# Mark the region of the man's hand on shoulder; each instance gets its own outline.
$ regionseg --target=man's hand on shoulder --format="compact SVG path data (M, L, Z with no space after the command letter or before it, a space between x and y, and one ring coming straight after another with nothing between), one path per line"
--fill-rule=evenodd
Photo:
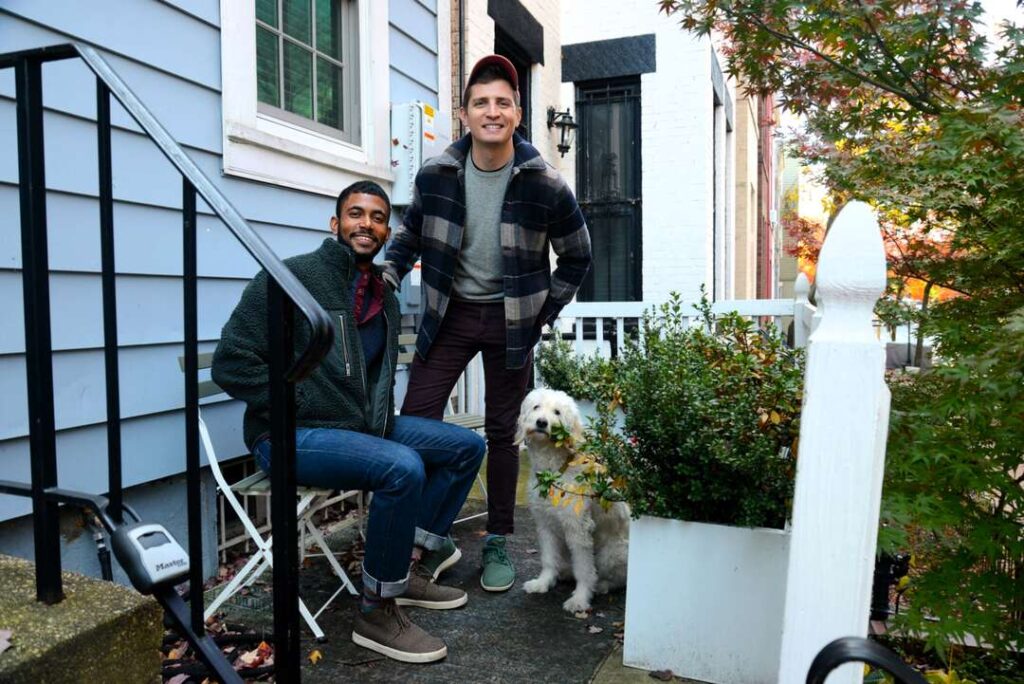
M400 284L394 274L388 270L384 270L381 274L381 276L384 281L390 288L394 292L398 291Z

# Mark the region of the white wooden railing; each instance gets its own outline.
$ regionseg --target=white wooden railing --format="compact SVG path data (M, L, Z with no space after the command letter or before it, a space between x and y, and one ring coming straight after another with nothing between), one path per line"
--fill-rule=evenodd
M561 312L557 324L562 334L575 334L574 346L578 354L589 354L596 350L606 357L610 354L610 332L614 331L614 338L620 346L624 340L628 322L640 320L645 311L650 311L655 304L639 302L573 302ZM797 312L809 308L812 315L814 308L807 303L805 286L803 301L794 299L742 300L721 300L712 304L711 309L714 314L736 312L759 323L769 321L783 334L786 330L790 321L796 321ZM688 303L683 303L683 314L690 324L699 324L701 314ZM595 334L593 339L587 339L584 333L590 331L592 321ZM809 325L810 315L801 318L801 325ZM801 274L805 284L807 278Z
M577 354L583 356L596 352L605 357L610 356L613 342L621 346L631 325L635 325L655 304L640 302L574 302L563 309L556 324L557 328L563 335L574 335L573 342ZM815 323L815 307L807 302L808 287L807 277L800 273L797 280L795 299L742 300L722 300L712 304L712 313L719 314L735 311L760 323L769 321L784 335L792 321L794 346L804 347ZM482 357L478 354L468 365L453 391L451 406L454 412L484 414L484 383ZM691 324L699 324L700 314L688 304L684 303L684 311L693 312L686 316Z
M563 309L556 323L557 329L564 335L574 335L573 342L576 353L582 356L598 353L606 358L610 355L613 341L621 347L629 328L641 319L645 312L660 303L630 302L573 302ZM807 301L809 287L806 275L798 275L795 299L737 300L722 300L712 303L713 314L722 314L735 311L760 323L770 322L784 335L792 320L794 345L804 347L814 324L815 307ZM478 354L470 363L453 391L452 406L456 412L484 414L484 386L482 358ZM684 317L689 319L690 324L699 324L700 314L688 303L683 303Z

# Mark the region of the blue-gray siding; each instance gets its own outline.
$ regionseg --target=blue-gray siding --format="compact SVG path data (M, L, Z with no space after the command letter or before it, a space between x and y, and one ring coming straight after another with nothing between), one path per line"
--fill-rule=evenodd
M438 107L438 51L437 6L436 0L389 0L389 36L391 101L396 104L418 100Z
M87 9L75 0L6 0L0 8L0 50L8 51L76 40L97 47L207 175L211 177L274 250L285 256L311 250L323 239L333 207L331 198L222 176L219 0L93 0ZM117 282L125 485L133 485L175 475L184 470L183 384L177 358L182 352L181 178L116 104L112 114ZM105 400L100 293L94 78L80 62L61 62L44 66L46 169L59 478L61 485L98 493L106 490ZM5 314L0 334L0 479L29 480L17 160L13 72L0 74L0 296ZM211 348L246 282L255 272L255 263L200 201L199 213L199 336L204 350ZM436 2L424 0L390 0L391 101L420 99L438 105ZM242 453L240 405L220 398L203 410L221 456ZM0 495L0 521L29 513L28 500Z

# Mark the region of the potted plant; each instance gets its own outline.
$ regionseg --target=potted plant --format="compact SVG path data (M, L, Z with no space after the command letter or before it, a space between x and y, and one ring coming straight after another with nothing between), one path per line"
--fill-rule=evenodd
M605 496L624 499L632 508L624 649L624 664L651 670L671 669L676 674L703 681L737 684L774 683L778 667L789 536L785 529L792 497L803 374L803 352L789 349L775 329L760 330L735 313L714 318L705 298L699 307L701 325L691 325L678 296L645 316L638 336L627 341L615 365L614 380L598 403L598 417L579 449L603 466L589 470L589 481L564 488L578 494L583 484ZM615 410L624 411L624 426L614 430Z

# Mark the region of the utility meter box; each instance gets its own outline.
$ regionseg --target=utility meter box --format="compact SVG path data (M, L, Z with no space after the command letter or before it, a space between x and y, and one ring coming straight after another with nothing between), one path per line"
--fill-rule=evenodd
M420 101L393 105L391 112L391 162L395 177L391 199L393 206L409 206L412 202L415 177L420 168L425 161L442 153L450 143L448 132L451 123L447 117L442 117L436 107Z

